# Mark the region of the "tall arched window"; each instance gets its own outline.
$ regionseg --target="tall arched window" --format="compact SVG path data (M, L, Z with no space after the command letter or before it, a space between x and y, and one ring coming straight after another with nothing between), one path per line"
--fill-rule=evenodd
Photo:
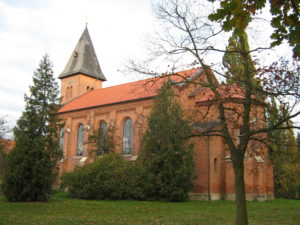
M99 132L99 152L100 154L104 154L105 152L106 139L107 129L107 123L103 121L100 123Z
M124 121L123 138L123 154L127 155L132 153L132 120L129 118Z
M78 128L77 137L77 144L76 155L78 156L82 156L84 151L84 127L82 123Z
M63 126L60 130L59 135L59 146L62 152L64 149L64 130Z

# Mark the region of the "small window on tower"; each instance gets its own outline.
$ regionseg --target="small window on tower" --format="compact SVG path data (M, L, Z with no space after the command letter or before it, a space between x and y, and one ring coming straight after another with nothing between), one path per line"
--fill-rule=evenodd
M89 85L88 87L87 85L87 91L91 90L90 89Z
M217 158L214 158L214 172L217 172Z
M66 94L66 98L68 101L69 97L69 92L70 88L68 87L67 86Z
M70 92L69 97L72 98L72 91L73 87L71 85L70 88Z

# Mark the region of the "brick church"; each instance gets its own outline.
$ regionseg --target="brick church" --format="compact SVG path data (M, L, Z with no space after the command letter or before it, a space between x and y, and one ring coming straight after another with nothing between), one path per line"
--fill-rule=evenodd
M63 71L60 75L61 85L62 107L59 112L59 116L64 120L64 126L60 131L60 143L64 156L60 163L60 172L72 171L75 167L91 163L94 159L89 152L88 139L89 132L93 129L106 129L112 123L115 127L116 152L124 156L126 160L134 161L138 158L143 134L147 128L147 118L149 114L158 89L163 85L163 79L153 78L102 88L102 83L107 80L101 69L87 27L81 37ZM234 200L234 174L229 152L222 137L196 137L191 140L194 144L195 165L196 177L191 195L191 199L212 200L226 199ZM206 88L201 88L194 83L207 81L203 70L197 68L186 71L178 72L179 76L173 77L176 82L174 89L183 108L186 116L194 118L193 128L197 130L211 129L219 126L217 108L213 101L213 94ZM256 143L248 147L259 149L260 155L246 154L245 159L245 182L247 199L264 201L273 198L273 171L266 147ZM239 88L233 85L229 87L220 86L226 104L236 105L240 104L238 100L243 97L239 94ZM232 134L238 136L238 127L234 117L231 125ZM264 107L257 105L256 110L263 119ZM204 114L206 119L202 121ZM185 82L188 80L193 82Z

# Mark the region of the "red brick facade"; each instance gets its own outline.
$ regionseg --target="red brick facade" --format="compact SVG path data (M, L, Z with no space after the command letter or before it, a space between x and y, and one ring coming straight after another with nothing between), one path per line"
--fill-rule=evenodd
M141 139L147 127L147 118L150 113L156 91L162 85L162 80L144 80L106 88L102 88L102 81L84 74L79 73L61 78L61 91L64 105L58 114L65 122L64 148L64 158L60 163L61 172L72 171L75 166L89 163L93 160L88 151L88 145L84 146L83 156L76 156L78 129L80 125L84 125L84 138L86 143L90 130L99 128L100 122L104 121L108 124L114 124L116 128L115 134L116 152L123 155L123 135L124 121L129 117L132 122L132 153L123 157L129 160L135 160L139 154L141 143ZM194 187L191 194L192 199L209 199L213 200L224 199L234 199L234 177L232 163L229 158L229 152L222 137L196 137L189 141L194 142L194 149L196 165L196 177ZM273 169L265 147L256 143L250 143L248 152L245 157L245 178L247 198L251 200L267 200L273 198ZM212 97L207 90L199 89L199 85L191 83L183 83L175 85L174 89L185 112L186 117L195 121L200 121L204 114L208 112L204 122L217 125L218 117L217 107L213 104L208 104ZM199 69L182 72L185 77L189 77L198 82L205 82L205 74ZM263 105L253 107L252 117L258 118L259 123L263 123L264 113ZM232 115L231 133L237 137L239 120ZM227 99L227 104L240 108L238 96L234 95ZM69 93L72 86L72 94Z

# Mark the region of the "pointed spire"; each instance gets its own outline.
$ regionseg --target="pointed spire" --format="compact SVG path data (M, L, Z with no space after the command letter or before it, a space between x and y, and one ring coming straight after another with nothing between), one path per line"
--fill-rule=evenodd
M66 77L81 73L101 80L105 81L106 79L100 67L94 48L88 31L87 26L86 26L84 31L71 56L64 70L60 75L59 77L60 79Z

